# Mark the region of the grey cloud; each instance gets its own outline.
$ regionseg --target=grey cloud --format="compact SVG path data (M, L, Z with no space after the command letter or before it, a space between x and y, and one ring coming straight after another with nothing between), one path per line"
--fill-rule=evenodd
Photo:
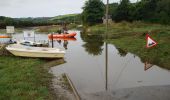
M18 17L32 17L49 16L55 16L64 14L75 13L81 13L82 11L82 9L81 9L84 4L85 1L88 1L86 0L0 0L0 16ZM119 0L110 0L110 2L117 2L121 0ZM106 2L106 0L102 0L105 2Z

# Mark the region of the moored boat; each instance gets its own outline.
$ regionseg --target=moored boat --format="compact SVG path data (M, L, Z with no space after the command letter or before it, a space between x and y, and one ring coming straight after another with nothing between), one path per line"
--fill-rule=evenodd
M53 38L54 42L56 40L63 40L72 41L76 41L77 39L73 37L74 38ZM49 38L49 40L52 40L52 38Z
M52 34L48 34L48 38L53 38L51 37L56 38L70 38L76 36L76 33L74 31L73 33L65 34L60 33L62 34L53 34L53 37Z
M11 38L11 36L5 35L0 35L0 38Z
M35 57L40 58L63 58L65 54L65 51L63 50L57 49L59 48L54 48L40 47L36 47L24 46L17 44L11 44L7 46L6 49L11 53L16 56L26 57L30 57L37 58Z

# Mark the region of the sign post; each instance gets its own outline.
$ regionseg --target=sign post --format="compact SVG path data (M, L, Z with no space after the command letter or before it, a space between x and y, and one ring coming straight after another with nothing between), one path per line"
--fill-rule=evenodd
M24 37L24 41L25 39L26 38L34 38L34 43L35 41L35 35L34 31L30 30L32 31L28 30L30 31L25 31L23 32L24 34L23 33Z
M8 41L12 43L12 34L16 32L15 31L14 26L6 26L6 33L9 34L10 38L10 41Z
M10 34L15 33L15 31L14 26L6 26L6 32Z

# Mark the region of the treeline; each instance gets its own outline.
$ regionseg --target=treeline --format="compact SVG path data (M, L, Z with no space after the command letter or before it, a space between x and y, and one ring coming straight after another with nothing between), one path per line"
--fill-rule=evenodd
M73 23L80 24L81 22L81 15L79 14L68 14L66 15L60 15L53 18L51 20L56 22L59 23Z
M50 18L45 17L43 18L44 17L40 18L12 18L8 17L0 16L0 28L6 28L6 26L10 26L21 27L28 27L37 26L41 26L50 25L57 24L59 23L55 23L54 21L49 21Z
M128 0L121 0L120 3L115 3L109 4L109 13L111 16L111 17L115 22L126 21L132 22L133 21L141 21L155 23L166 24L170 24L170 0L140 0L139 2L133 3L132 3ZM84 23L89 24L91 24L100 23L102 20L103 15L104 17L106 5L104 8L103 5L104 5L102 1L100 0L87 0L83 8L82 19Z
M126 20L127 21L134 21L139 20L148 22L157 23L166 24L170 24L170 0L142 0L136 3L130 3L130 1L128 0L122 0L120 4L113 4L113 8L115 9L116 7L116 10L113 10L111 13L113 20L118 21Z
M81 19L80 14L74 14L70 15L62 15L54 17L44 17L30 18L32 17L24 18L12 18L8 17L0 16L0 28L6 28L6 26L24 27L42 26L53 25L60 25L64 23L80 23L81 21Z

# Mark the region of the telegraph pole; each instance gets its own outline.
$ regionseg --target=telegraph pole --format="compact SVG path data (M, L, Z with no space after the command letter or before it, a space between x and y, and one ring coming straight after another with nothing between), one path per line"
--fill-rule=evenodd
M105 78L106 76L105 80L106 78L106 83L105 88L107 92L108 88L108 45L105 41L105 68L106 66L105 73ZM106 16L105 14L106 18L106 28L105 39L109 38L108 37L108 20L109 6L109 0L107 0L106 9Z

